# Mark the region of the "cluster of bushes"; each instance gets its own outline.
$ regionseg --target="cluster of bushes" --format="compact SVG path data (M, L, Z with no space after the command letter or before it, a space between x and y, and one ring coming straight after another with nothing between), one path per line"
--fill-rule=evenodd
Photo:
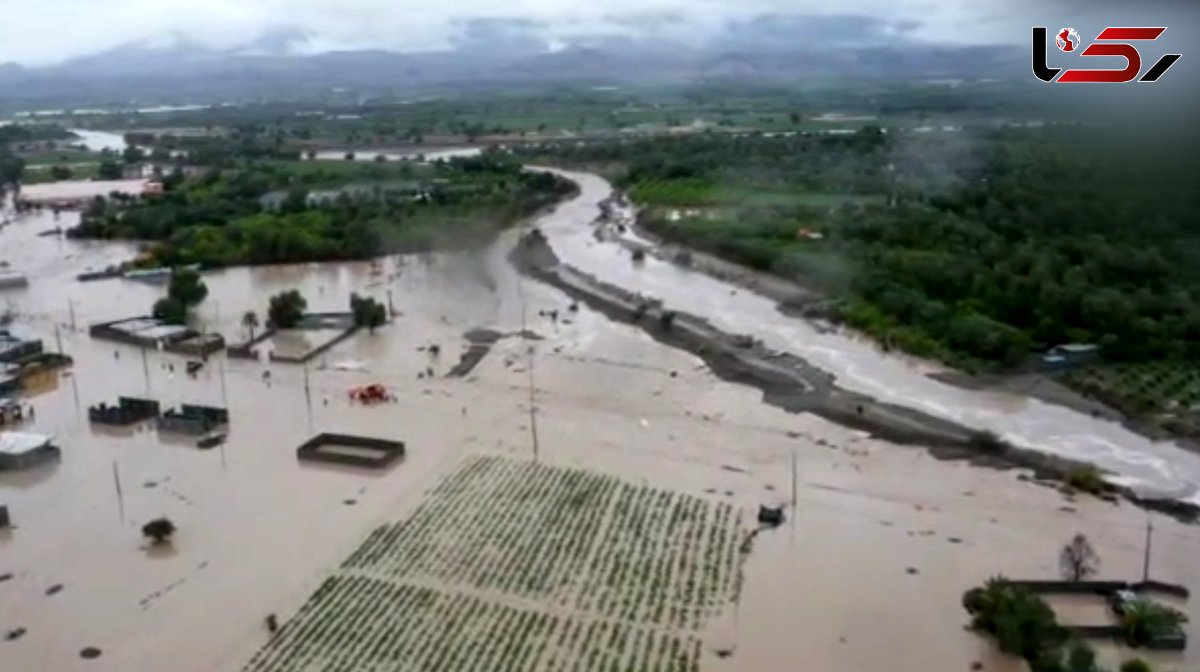
M1000 650L1020 657L1028 662L1031 672L1106 672L1096 662L1095 652L1084 642L1072 638L1067 630L1058 624L1054 612L1045 602L1028 590L1013 585L1002 577L994 577L981 587L973 589L964 596L963 604L972 617L971 625L974 630L993 636ZM1122 623L1129 645L1140 646L1147 644L1155 634L1169 628L1177 628L1187 617L1170 607L1146 601L1129 604L1122 617ZM1150 666L1139 659L1125 662L1120 668L1120 672L1150 672Z

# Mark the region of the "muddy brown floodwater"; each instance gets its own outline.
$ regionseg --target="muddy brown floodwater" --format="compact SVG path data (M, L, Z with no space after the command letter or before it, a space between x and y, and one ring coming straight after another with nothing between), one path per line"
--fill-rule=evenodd
M390 326L345 341L305 368L213 357L194 379L183 373L184 358L90 339L87 324L145 312L164 289L121 279L76 283L74 274L128 258L133 247L36 236L45 229L73 224L74 214L21 215L0 233L0 257L31 278L29 288L0 292L0 305L16 314L15 326L74 356L75 366L30 397L37 416L25 429L56 435L63 461L32 471L0 474L0 500L9 507L15 528L0 533L0 592L0 631L25 630L21 638L0 643L5 670L171 670L185 659L189 670L238 670L266 639L265 616L289 617L326 575L379 523L405 518L439 480L470 453L531 457L530 379L542 461L608 473L738 505L751 514L760 503L789 504L795 458L797 507L782 528L760 534L746 563L742 600L705 633L704 670L964 670L980 660L988 671L1021 669L964 628L961 593L995 573L1032 578L1056 575L1058 549L1076 532L1088 533L1101 556L1103 578L1139 577L1146 517L1155 522L1154 578L1200 586L1200 530L1129 506L1064 496L1004 472L937 460L920 450L891 445L806 414L789 414L762 403L759 391L719 381L697 358L583 307L568 316L566 295L517 275L504 258L519 234L510 230L482 253L389 257L375 273L369 264L317 264L231 269L204 274L210 292L196 319L238 341L245 310L264 312L270 294L298 286L314 310L341 310L352 291L391 301L400 313ZM124 394L228 406L233 420L224 446L205 451L146 429L125 433L89 427L86 407ZM294 448L319 430L401 439L409 448L404 460L382 474L298 463ZM510 335L528 328L543 339L502 338L466 377L446 378L468 344L463 334L478 327ZM547 229L588 226L606 189L585 182L582 195L538 222ZM399 399L379 406L351 405L346 390L372 381L387 384ZM165 514L179 527L169 547L149 547L140 536L142 523ZM1196 669L1200 655L1158 657L1163 669ZM79 657L85 646L104 651L97 659ZM1200 611L1193 601L1185 607L1195 623ZM556 309L558 321L538 315Z

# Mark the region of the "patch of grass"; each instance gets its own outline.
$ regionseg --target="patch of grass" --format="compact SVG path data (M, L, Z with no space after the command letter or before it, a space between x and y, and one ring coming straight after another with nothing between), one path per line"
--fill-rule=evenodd
M57 164L92 163L98 163L105 157L101 153L83 149L69 148L58 148L54 149L17 153L25 162L27 167L47 166Z
M1133 417L1148 420L1173 433L1185 436L1200 436L1200 362L1181 362L1157 361L1148 363L1104 364L1087 367L1070 373L1063 379L1068 385Z
M1101 471L1092 466L1083 466L1069 472L1065 479L1065 484L1075 490L1097 495L1107 491L1111 488L1104 479Z

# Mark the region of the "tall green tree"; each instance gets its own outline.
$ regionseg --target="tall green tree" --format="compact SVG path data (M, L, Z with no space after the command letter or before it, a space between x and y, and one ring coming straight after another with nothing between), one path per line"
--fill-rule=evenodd
M387 309L383 304L370 297L362 297L356 294L351 294L350 304L355 324L360 327L367 328L372 334L376 328L386 323L387 319Z
M197 271L189 269L177 269L172 272L168 287L168 297L174 299L189 309L203 302L208 294L208 289Z
M268 310L268 322L270 326L280 329L293 328L302 318L307 307L307 302L298 290L293 289L282 292L271 297Z
M121 179L123 175L123 171L120 165L115 161L108 159L104 159L99 165L97 174L100 180L117 180Z

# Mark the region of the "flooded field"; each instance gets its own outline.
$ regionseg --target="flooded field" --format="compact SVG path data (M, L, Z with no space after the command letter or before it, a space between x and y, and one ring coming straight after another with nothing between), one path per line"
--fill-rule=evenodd
M48 202L56 200L72 200L97 196L106 196L114 192L132 195L140 195L147 181L142 179L130 179L132 180L88 181L73 181L55 182L23 186L21 192L22 198L32 202Z
M129 258L133 246L75 242L36 234L76 217L45 213L20 216L0 233L0 257L31 279L29 287L0 294L18 329L74 356L76 366L31 397L37 418L23 428L56 436L63 461L32 471L0 474L0 502L8 505L15 528L1 533L0 632L23 634L0 644L0 658L18 670L168 670L186 659L189 670L243 670L270 641L264 619L290 620L327 579L346 579L342 562L383 526L421 520L441 484L480 457L573 470L729 510L751 521L760 504L788 505L785 525L758 535L742 566L740 599L706 614L694 633L703 670L960 670L980 660L988 671L1021 669L964 629L961 593L997 573L1030 579L1057 576L1058 549L1078 531L1089 535L1102 559L1102 579L1139 577L1146 512L1088 499L1069 502L1054 490L1018 480L1015 474L937 461L921 450L890 445L808 415L792 415L762 404L756 390L721 382L696 358L584 308L555 321L538 312L568 313L565 295L516 275L503 258L518 236L511 230L486 251L384 259L382 276L365 264L317 264L231 269L205 274L210 296L198 309L197 321L240 341L245 310L265 315L269 295L297 287L314 311L345 311L352 291L396 305L395 323L340 344L308 367L211 358L194 378L182 372L186 358L90 339L87 324L145 313L164 288L121 280L77 283L74 274ZM199 450L192 439L140 429L104 431L87 423L87 406L124 395L230 408L229 439L219 448ZM584 194L538 222L570 264L595 256L598 271L619 280L633 275L627 256L586 242L606 184L582 178ZM295 447L321 430L405 441L405 459L380 472L298 462ZM1155 515L1155 579L1200 586L1200 531ZM480 594L435 565L405 586L451 609L481 600L479 628L497 621L503 609L529 610L527 601ZM676 273L691 300L723 311L730 294L671 267L647 265L653 272L629 279L634 288L661 289L656 280ZM466 377L445 377L468 345L463 333L482 326L508 335L528 328L541 338L503 337ZM374 382L386 384L397 402L371 406L350 403L347 390ZM164 515L179 527L171 545L154 547L142 538L141 526ZM1200 650L1158 660L1167 669L1195 669ZM807 351L829 347L824 340L781 333L776 337ZM442 536L456 544L472 529L446 525ZM729 319L770 330L776 317L754 322L734 311ZM996 398L986 412L994 414L1022 403ZM491 498L462 500L487 515ZM80 657L86 647L100 649L99 658ZM1194 601L1185 608L1196 622L1200 609Z

